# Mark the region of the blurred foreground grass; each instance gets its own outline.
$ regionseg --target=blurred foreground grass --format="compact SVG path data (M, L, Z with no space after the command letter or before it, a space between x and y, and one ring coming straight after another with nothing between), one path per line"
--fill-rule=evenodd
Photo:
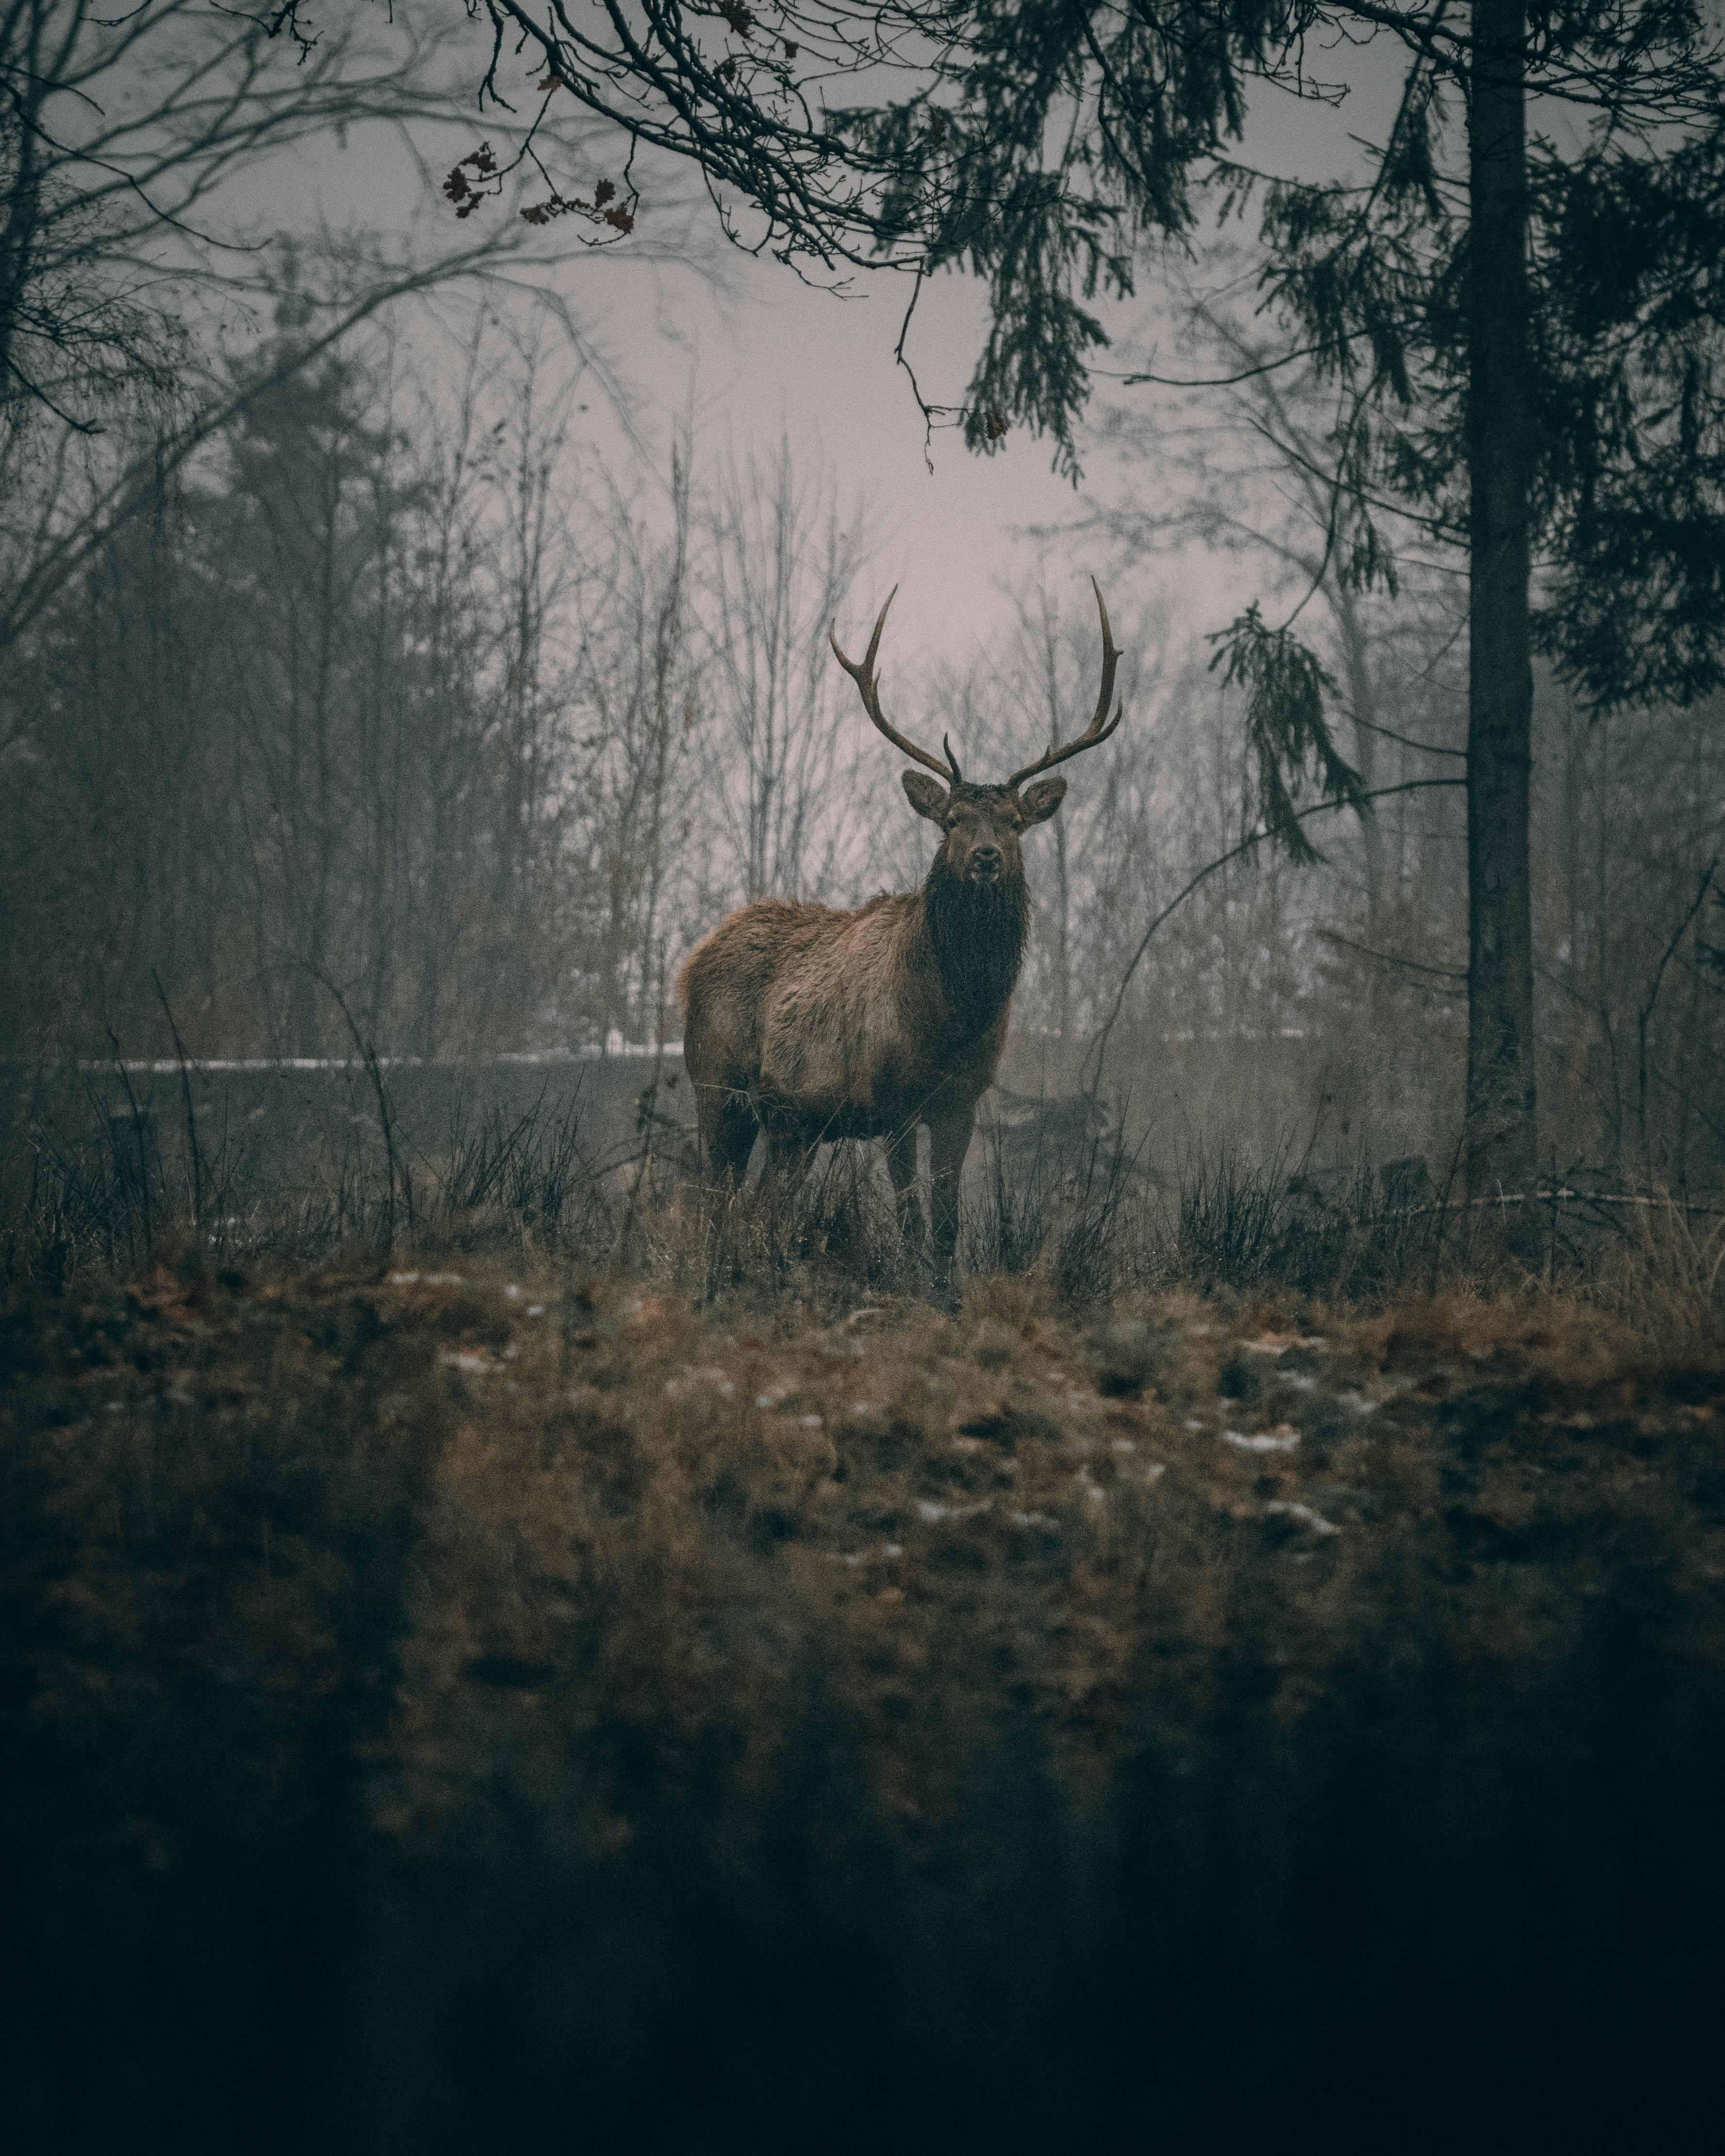
M1431 1297L1359 1315L1286 1296L1140 1294L1079 1314L1032 1278L973 1281L957 1322L904 1301L693 1307L651 1284L521 1256L280 1273L163 1262L140 1279L15 1293L0 1333L0 1725L14 2011L6 2024L8 2107L32 2148L189 2150L1060 2147L1100 2134L1139 2147L1555 2145L1657 2133L1712 2080L1725 1885L1725 1350L1691 1328L1675 1348L1563 1294Z

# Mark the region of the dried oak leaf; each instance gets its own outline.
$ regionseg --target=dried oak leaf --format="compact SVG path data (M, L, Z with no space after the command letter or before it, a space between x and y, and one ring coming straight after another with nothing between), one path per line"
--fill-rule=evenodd
M603 212L604 221L623 234L627 234L634 230L634 218L628 211L620 208L612 208Z
M601 179L594 187L593 198L595 206L601 208L614 198L616 192L615 185L608 179Z
M480 199L466 175L469 169L483 180L497 173L497 164L488 142L458 161L445 178L441 190L455 207L458 218L469 216Z

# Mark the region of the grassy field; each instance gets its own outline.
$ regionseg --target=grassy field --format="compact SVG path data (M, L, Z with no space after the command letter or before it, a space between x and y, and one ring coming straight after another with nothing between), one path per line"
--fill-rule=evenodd
M1075 1306L1036 1276L973 1281L957 1321L891 1297L701 1302L649 1276L474 1254L279 1271L162 1257L135 1279L15 1289L3 1315L3 1797L15 2006L6 2025L8 2107L32 2148L78 2149L955 2147L1251 2148L1309 2134L1335 2145L1545 2147L1653 2131L1712 2081L1725 1888L1725 1342L1702 1314L1631 1323L1579 1293L1429 1294L1353 1311L1286 1293L1137 1291Z

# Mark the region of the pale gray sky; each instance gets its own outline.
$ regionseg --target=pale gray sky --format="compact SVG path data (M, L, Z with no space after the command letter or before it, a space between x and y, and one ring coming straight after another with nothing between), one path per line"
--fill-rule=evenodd
M897 581L894 646L903 654L938 652L957 661L1007 633L1009 611L998 585L1046 561L1051 581L1081 593L1087 572L1108 567L1096 542L1042 542L1022 535L1026 526L1054 524L1078 512L1083 499L1052 472L1050 444L1014 434L991 459L968 453L956 432L935 432L928 471L921 416L893 352L909 288L903 278L860 275L849 299L805 286L791 270L724 247L702 211L730 290L721 300L696 275L632 264L626 245L557 270L559 290L637 393L639 430L663 464L675 423L693 401L704 445L770 449L783 429L796 449L819 450L837 474L843 494L870 495L882 534L875 593L859 593L852 633L866 629L870 602ZM413 157L383 131L371 130L269 177L270 215L279 226L319 221L391 231L433 218L445 244L454 234ZM1277 98L1263 105L1246 152L1256 162L1281 170L1338 171L1351 162L1348 136L1378 133L1387 119L1398 74L1388 42L1369 52L1329 57L1354 86L1343 113ZM983 292L974 281L948 277L923 288L908 347L924 396L933 404L960 402L983 331ZM1117 567L1107 579L1123 600L1165 597L1177 620L1202 634L1233 612L1232 569L1190 560L1141 563L1129 595ZM429 167L439 171L487 131L476 118L469 139L441 129L420 141ZM1085 455L1086 490L1109 495L1122 475L1105 448ZM595 448L621 462L624 438L598 401L588 413ZM1107 318L1118 331L1149 318L1148 303ZM651 233L656 205L648 182L638 230Z

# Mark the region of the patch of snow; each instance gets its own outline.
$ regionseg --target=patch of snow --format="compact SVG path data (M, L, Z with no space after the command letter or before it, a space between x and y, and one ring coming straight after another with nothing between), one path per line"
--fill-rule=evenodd
M1291 1430L1247 1435L1224 1430L1220 1434L1222 1440L1240 1450L1253 1453L1266 1453L1292 1450L1300 1443L1299 1433Z
M884 1545L884 1554L889 1558L898 1558L903 1555L903 1545L894 1543L889 1543Z
M1292 1501L1272 1500L1266 1503L1265 1509L1267 1514L1292 1517L1310 1527L1321 1536L1334 1536L1343 1532L1340 1527L1309 1507Z
M822 1417L818 1414L807 1414L799 1418L799 1424L801 1427L811 1429L819 1429L822 1425Z
M444 1352L439 1356L439 1363L470 1374L485 1373L495 1367L488 1357L480 1353L459 1350Z

